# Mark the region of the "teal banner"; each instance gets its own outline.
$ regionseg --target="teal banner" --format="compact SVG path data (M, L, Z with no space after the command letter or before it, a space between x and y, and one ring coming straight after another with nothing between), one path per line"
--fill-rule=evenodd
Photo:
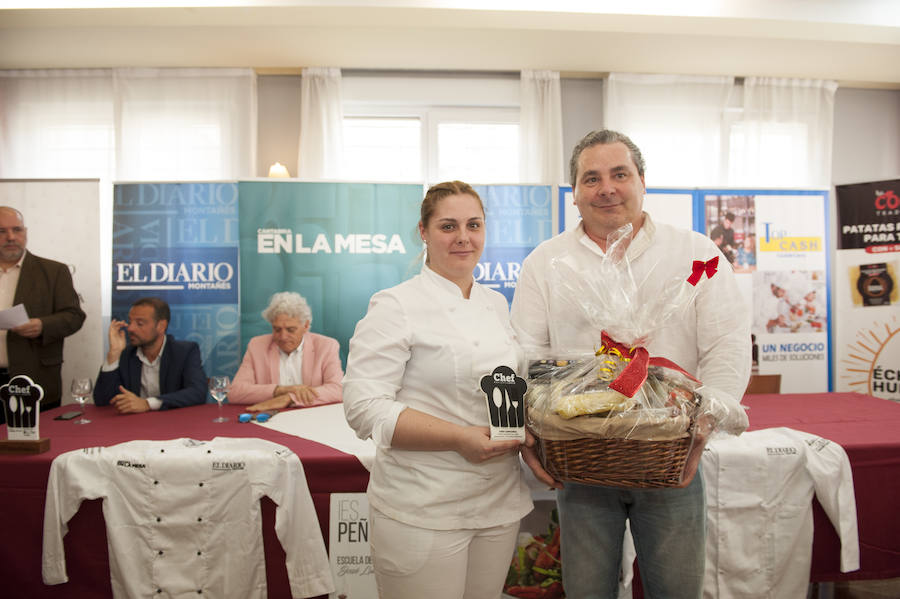
M348 344L357 323L365 314L370 297L377 291L397 284L419 272L422 244L417 230L423 187L416 184L319 183L289 181L248 181L239 183L241 326L242 348L254 336L271 332L271 326L260 316L273 292L294 291L304 296L312 309L312 331L332 337L340 342L342 363L346 364Z

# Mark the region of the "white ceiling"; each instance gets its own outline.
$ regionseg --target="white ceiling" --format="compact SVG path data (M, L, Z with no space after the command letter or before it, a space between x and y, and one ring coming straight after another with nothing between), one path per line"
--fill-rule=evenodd
M462 1L438 0L252 0L41 2L0 1L0 69L37 68L235 66L259 68L261 72L295 72L305 66L333 66L356 69L406 69L516 71L524 68L557 70L569 75L595 75L612 71L625 72L797 77L833 79L846 86L900 88L900 0L616 0L476 0Z

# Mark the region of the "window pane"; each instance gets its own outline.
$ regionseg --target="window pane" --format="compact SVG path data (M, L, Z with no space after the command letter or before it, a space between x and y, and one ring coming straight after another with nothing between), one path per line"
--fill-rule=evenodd
M151 106L133 103L129 107L130 125L129 130L130 142L127 152L123 152L131 164L138 164L140 178L151 180L213 180L222 178L225 161L222 134L223 119L214 105L209 105L198 111L197 106L178 105L166 114Z
M733 185L796 186L798 181L810 180L809 167L811 159L807 143L808 137L806 125L802 123L785 122L743 121L732 126L730 131L729 146L729 182Z
M344 117L343 122L344 146L344 154L342 171L348 179L362 181L418 182L422 180L421 133L421 121L417 118Z
M519 125L507 123L439 123L438 128L438 181L460 180L470 183L517 183L519 179Z

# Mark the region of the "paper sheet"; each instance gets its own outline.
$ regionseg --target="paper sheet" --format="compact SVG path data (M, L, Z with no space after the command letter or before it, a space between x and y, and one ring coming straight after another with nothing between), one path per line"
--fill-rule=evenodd
M347 423L345 418L342 403L301 409L280 411L265 423L253 422L260 426L320 443L352 455L356 456L367 470L371 471L375 453L375 444L371 439L364 441L359 439Z
M10 308L4 310L0 310L0 329L10 329L27 323L29 319L24 304L18 304Z

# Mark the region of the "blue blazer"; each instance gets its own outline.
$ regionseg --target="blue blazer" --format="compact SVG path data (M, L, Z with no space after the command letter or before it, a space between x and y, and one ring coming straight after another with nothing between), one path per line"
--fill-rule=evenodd
M175 340L173 336L167 335L160 366L160 397L162 410L201 404L206 403L207 379L202 365L199 347L196 342ZM113 397L120 393L119 385L140 396L142 362L137 356L137 348L129 345L120 356L119 367L113 371L99 373L93 395L95 404L99 406L108 405Z

